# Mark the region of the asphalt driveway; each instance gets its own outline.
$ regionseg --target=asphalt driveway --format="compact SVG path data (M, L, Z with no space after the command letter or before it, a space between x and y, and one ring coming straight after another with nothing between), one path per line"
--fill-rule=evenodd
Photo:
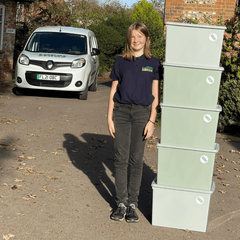
M215 164L213 180L216 184L216 188L211 198L207 233L151 226L152 190L151 183L156 176L157 162L157 152L156 143L160 136L160 128L156 127L154 135L148 142L145 152L144 161L144 171L138 212L140 217L140 222L136 224L112 221L109 217L111 210L114 205L114 180L113 161L114 157L113 142L107 131L107 108L110 82L100 78L98 92L89 92L87 101L80 101L72 94L68 94L48 92L30 92L22 96L17 96L12 93L12 84L1 85L0 94L0 239L53 240L57 239L70 240L84 240L95 239L102 240L143 239L180 240L185 239L200 240L205 239L216 240L223 240L227 239L240 240L240 142L239 138L218 134L216 140L220 145L220 151L217 155Z

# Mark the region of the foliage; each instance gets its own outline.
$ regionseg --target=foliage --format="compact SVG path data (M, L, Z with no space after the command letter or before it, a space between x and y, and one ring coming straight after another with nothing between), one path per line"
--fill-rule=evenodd
M147 27L150 33L151 43L151 48L153 56L160 59L161 63L162 62L164 61L165 53L165 38L163 30L163 21L158 13L154 8L154 4L152 3L147 2L146 0L141 0L138 4L134 6L133 14L131 16L132 21L135 22L139 21L144 23Z
M99 58L100 63L100 67L99 71L100 75L105 71L110 69L113 65L116 56L122 53L125 45L126 36L127 30L129 26L132 22L129 16L124 9L115 14L117 15L111 17L106 20L101 21L99 24L93 24L88 28L94 32L98 40L99 47L101 51Z
M71 18L72 16L69 7L68 3L65 2L61 0L60 1L52 0L45 0L47 1L40 0L36 0L30 6L28 10L29 11L25 13L27 17L27 21L24 23L26 24L28 28L30 33L36 29L37 28L43 26L60 26L58 25L67 26L71 26Z
M99 23L101 21L113 16L117 14L118 11L121 11L122 7L121 7L120 3L116 2L110 3L112 2L108 1L100 5L99 5L97 0L72 0L72 2L74 6L72 13L73 17L74 15L74 20L71 24L75 27L85 28L85 29L89 27L90 25Z
M26 42L32 32L37 28L43 26L59 26L57 25L71 26L72 18L71 12L68 4L62 0L36 0L32 3L25 3L19 4L18 14L17 18L23 21L16 23L16 41L14 53L14 63L16 62L17 58L21 51L23 46Z
M163 22L158 13L157 10L153 9L154 4L152 3L147 2L146 0L141 0L143 1L138 2L138 4L134 6L133 15L132 13L131 17L134 22L141 21L149 25L150 22L153 25L155 25L163 27Z
M232 131L240 126L240 65L240 26L239 13L236 13L236 16L226 23L227 29L224 34L224 39L223 43L221 59L221 63L224 68L224 71L222 75L220 90L219 95L219 103L223 109L220 114L219 123L219 131L223 131L227 132Z

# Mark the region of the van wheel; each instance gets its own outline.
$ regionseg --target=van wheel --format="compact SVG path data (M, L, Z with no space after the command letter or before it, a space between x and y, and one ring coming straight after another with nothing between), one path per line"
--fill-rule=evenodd
M95 79L92 85L89 87L89 91L93 91L96 92L97 90L97 84L98 86L97 78L97 74L95 78Z
M83 92L79 93L79 97L78 95L79 100L87 100L88 96L88 86L86 86L85 90Z
M14 87L12 90L12 91L16 96L20 96L24 94L22 92L18 87Z

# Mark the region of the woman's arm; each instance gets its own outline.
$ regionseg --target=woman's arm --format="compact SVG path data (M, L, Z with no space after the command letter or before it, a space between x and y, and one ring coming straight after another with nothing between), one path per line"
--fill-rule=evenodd
M115 130L113 121L112 117L113 119L113 114L114 102L113 98L115 93L117 90L118 81L112 81L112 85L109 98L108 111L108 115L107 119L108 123L108 127L110 134L114 139L115 137Z
M145 139L149 138L153 133L154 129L154 124L156 119L158 106L159 106L159 80L153 80L152 89L152 94L155 98L152 104L151 112L149 120L145 127L144 133L145 137Z

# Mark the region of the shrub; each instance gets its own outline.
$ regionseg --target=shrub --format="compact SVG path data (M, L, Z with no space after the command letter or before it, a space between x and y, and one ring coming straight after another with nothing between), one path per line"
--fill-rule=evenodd
M150 33L151 43L151 48L153 56L157 58L162 62L164 61L165 55L165 37L163 29L163 21L160 16L158 12L154 8L154 4L152 3L147 2L146 0L141 0L143 1L138 2L138 4L134 6L133 14L131 16L132 21L135 22L139 21L144 23L147 27Z
M124 9L117 13L119 14L102 21L98 24L94 24L89 27L90 30L94 31L98 41L100 51L101 51L99 58L100 64L99 75L103 74L107 70L108 70L113 66L116 56L122 53L124 49L125 45L126 35L128 27L132 23L129 16Z
M228 21L226 25L227 29L224 34L224 39L223 43L221 59L221 63L224 68L224 71L222 75L221 84L219 94L219 103L223 109L221 113L220 113L218 130L222 132L232 132L240 126L240 65L240 26L239 13L237 13L235 17L229 21Z

